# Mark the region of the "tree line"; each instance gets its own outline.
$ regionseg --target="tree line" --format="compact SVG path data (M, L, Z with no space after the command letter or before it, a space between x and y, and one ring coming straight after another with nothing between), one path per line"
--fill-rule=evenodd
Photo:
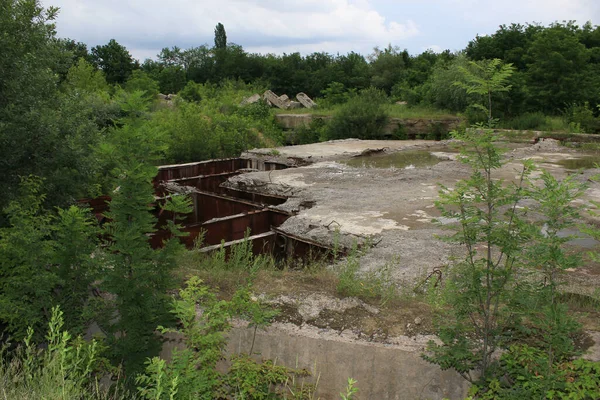
M215 43L212 47L206 44L184 49L175 46L162 49L155 60L148 59L140 63L132 58L125 48L112 39L108 44L94 47L88 53L84 44L68 40L63 42L66 47L77 52L76 57L83 57L105 73L109 83L123 84L135 69L139 69L157 81L162 93L177 93L190 81L198 83L217 83L225 79L241 80L247 83L258 82L279 94L304 92L313 97L320 97L333 83L345 90L361 90L372 86L384 91L398 101L406 101L412 105L426 103L455 112L466 112L469 104L468 96L457 89L448 88L448 81L458 78L457 71L468 60L498 59L515 66L516 72L511 79L512 90L503 97L495 109L499 116L507 118L527 112L542 112L548 114L558 114L575 105L589 104L593 107L600 102L600 29L588 22L582 27L571 21L544 26L537 24L518 24L502 25L494 34L474 37L464 50L452 53L448 50L438 53L429 50L415 56L392 45L375 49L367 56L353 52L342 55L317 52L303 56L298 52L281 55L248 53L242 46L228 42L224 27L221 23L215 31Z
M597 86L597 28L566 23L544 27L533 25L503 27L493 35L474 39L463 53L424 53L416 57L391 46L375 50L371 56L315 54L266 55L248 54L239 46L228 43L224 25L216 26L214 46L163 49L156 60L139 63L115 40L88 50L85 44L56 37L57 8L45 8L36 0L0 0L0 160L3 190L0 195L0 330L30 348L34 340L50 342L49 354L74 354L78 347L50 339L60 329L81 334L93 320L105 336L103 354L108 364L122 367L131 386L138 375L141 398L164 398L178 390L205 398L232 394L218 391L244 386L269 388L270 382L246 383L243 376L265 376L244 372L258 369L284 383L290 374L242 360L236 375L221 377L213 367L225 348L222 333L228 329L226 320L235 314L264 325L267 314L249 299L250 286L244 287L231 302L219 302L200 281L191 281L175 300L168 293L177 287L173 274L182 251L177 239L167 242L162 250L151 250L147 239L158 223L149 210L154 201L152 181L158 164L233 156L248 148L282 143L282 134L266 104L239 107L241 98L267 87L279 93L295 94L300 91L322 98L321 105L343 105L330 127L316 126L303 133L312 141L345 137L352 117L360 118L359 138L380 130L386 117L382 107L398 100L465 113L472 120L492 121L499 117L530 113L571 113L583 121L596 121ZM192 350L169 367L152 358L161 346L157 325L164 331L183 330ZM110 222L100 228L89 212L77 205L77 199L111 193ZM176 197L160 206L178 215L190 210L185 198ZM462 368L460 346L457 353L437 353L449 367ZM236 259L252 272L259 262L246 251ZM182 100L169 103L157 101L157 93L179 93ZM211 312L195 323L195 306L199 301ZM229 269L224 253L209 261ZM500 85L481 86L500 71ZM166 225L176 238L180 233L175 220ZM489 356L484 351L466 366L476 365ZM42 332L50 320L55 328L45 339ZM46 360L36 373L42 374L55 360ZM30 373L23 387L37 382ZM74 370L85 362L72 357ZM90 297L91 286L104 295ZM177 388L177 379L189 381ZM160 389L167 381L171 390ZM34 353L23 360L36 360ZM474 176L472 185L482 183Z

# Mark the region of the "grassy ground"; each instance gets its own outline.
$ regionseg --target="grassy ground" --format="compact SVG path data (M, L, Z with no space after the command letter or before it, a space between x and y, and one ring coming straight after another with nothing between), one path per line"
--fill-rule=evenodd
M439 119L458 118L458 116L445 111L423 106L409 107L405 105L391 104L384 105L384 107L387 114L392 118L417 119ZM333 116L340 107L341 106L335 106L330 108L322 108L308 109L304 108L285 110L274 108L273 111L276 114L311 114L317 116Z

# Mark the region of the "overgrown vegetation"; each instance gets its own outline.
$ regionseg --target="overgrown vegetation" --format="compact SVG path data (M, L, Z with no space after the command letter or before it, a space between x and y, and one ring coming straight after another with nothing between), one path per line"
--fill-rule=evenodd
M299 273L293 260L280 265L269 256L253 256L248 242L208 255L182 251L177 217L166 225L173 238L156 251L147 242L157 223L150 210L157 207L178 217L189 212L190 200L178 195L156 205L152 183L157 165L236 156L248 148L282 145L284 135L274 122L274 112L263 102L240 107L242 99L270 88L278 94L305 92L318 100L317 113L332 119L316 119L296 134L298 144L345 138L380 139L388 117L436 119L460 113L471 122L490 122L502 117L504 128L596 133L600 128L597 105L600 101L599 46L600 28L589 25L569 24L502 26L494 35L474 38L463 54L425 52L415 57L390 45L369 55L287 54L282 56L247 54L242 47L228 42L223 24L216 28L215 46L163 49L157 61L147 60L140 65L115 39L88 50L85 44L55 37L57 8L44 9L37 0L0 0L0 134L3 189L0 193L0 325L5 346L0 362L0 381L4 398L56 399L313 398L315 388L307 372L253 359L253 346L231 360L228 372L219 372L215 364L224 358L225 338L233 317L244 318L257 333L278 313L251 295L260 278L294 275L298 282L313 281L342 296L353 296L385 306L400 296L390 276L391 265L367 274L358 274L360 251L356 249L332 271L318 259ZM444 286L428 293L445 318L440 325L441 345L431 345L428 360L467 375L476 369L482 375L474 381L473 395L479 398L535 398L540 396L598 398L598 365L577 359L572 336L580 328L566 310L560 288L562 270L578 265L579 259L563 252L564 237L559 234L578 218L572 203L584 188L571 179L560 181L543 172L539 180L530 180L531 165L525 164L518 186L508 186L493 175L502 164L493 132L481 126L456 136L473 147L464 160L475 169L471 178L443 192L439 206L446 217L457 219L459 229L449 239L467 245L467 256L450 271ZM108 194L113 198L102 227L76 199ZM168 362L157 357L165 335L180 336L186 346ZM94 321L100 338L89 342L75 336L84 333ZM356 396L356 382L350 379L342 399ZM537 224L525 224L521 216L526 211L539 216ZM430 138L441 139L445 134L433 125ZM536 208L521 209L523 199L533 200ZM118 379L112 384L99 384L104 376Z
M575 225L579 216L575 202L582 194L586 186L577 182L572 176L560 181L544 170L537 179L532 179L533 163L526 161L516 182L510 185L495 175L503 165L502 153L493 130L492 104L488 102L488 127L476 126L463 133L454 132L453 136L465 144L461 160L472 168L471 178L457 182L454 188L441 187L440 198L436 204L443 217L457 222L450 227L455 232L443 239L465 246L466 257L456 261L447 272L444 284L432 298L440 316L437 323L440 343L430 342L424 358L444 369L452 368L473 384L471 392L476 398L488 399L535 398L594 398L600 396L600 386L591 379L597 373L598 363L582 360L572 361L578 354L574 346L575 335L580 327L559 298L558 286L562 283L561 273L580 264L578 255L567 254L563 246L570 238L560 234ZM511 72L496 65L491 73L475 84L483 90L487 87L489 96L495 91L506 91ZM533 205L525 207L525 200L531 200ZM591 373L580 376L582 369Z

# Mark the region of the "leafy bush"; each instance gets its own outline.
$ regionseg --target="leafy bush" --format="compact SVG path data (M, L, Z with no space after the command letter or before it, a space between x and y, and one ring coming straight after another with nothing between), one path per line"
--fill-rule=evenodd
M125 90L129 92L133 92L139 90L144 92L144 96L148 101L152 101L156 99L156 96L159 92L159 87L158 82L153 79L146 73L140 70L134 70L129 78L125 84Z
M319 103L320 107L331 107L339 104L343 104L347 102L352 97L356 95L356 89L348 90L342 83L336 82L331 82L327 87L327 88L321 91L322 99Z
M189 102L194 102L199 103L203 98L203 85L196 83L192 81L188 81L186 85L178 94L181 98Z
M502 380L492 379L481 385L472 387L470 394L480 400L524 399L571 399L590 400L600 398L600 363L580 359L574 360L562 359L556 363L549 359L547 353L539 349L525 345L514 345L501 356L499 370L496 375L503 376Z
M352 98L337 111L334 115L328 126L327 135L328 139L358 138L359 139L382 139L384 130L389 118L383 106L388 101L384 92L374 88L363 90L358 96Z
M600 131L600 119L595 117L594 112L590 107L589 103L585 102L584 104L572 104L567 107L564 112L565 117L571 126L577 126L581 128L582 133L596 133Z
M0 383L3 398L10 399L34 400L41 399L101 399L107 397L105 393L100 390L95 376L99 362L100 345L94 341L87 343L79 339L73 339L69 333L63 329L63 313L57 308L53 308L46 339L47 345L45 350L38 349L32 338L34 334L33 329L29 329L23 345L17 348L10 356L2 351L0 361ZM121 397L113 396L115 400Z
M546 116L541 112L531 112L529 113L524 113L509 120L503 123L502 122L502 127L509 129L522 130L537 130L542 128L546 123Z
M307 126L302 126L298 128L294 131L293 140L293 144L306 144L315 143L326 139L327 131L327 122L322 118L313 117L309 125Z

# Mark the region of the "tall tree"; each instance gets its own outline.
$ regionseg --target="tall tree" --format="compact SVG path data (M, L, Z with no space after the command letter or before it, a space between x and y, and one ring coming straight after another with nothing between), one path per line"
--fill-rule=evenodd
M218 49L226 49L227 47L227 37L225 29L223 24L219 22L216 26L214 32L214 36L215 34L214 40L215 48Z
M95 168L89 149L98 138L97 128L90 117L91 109L81 103L85 100L78 96L63 95L59 92L56 72L64 67L63 46L57 45L53 21L57 14L56 8L44 9L37 0L0 0L0 120L0 170L2 174L2 190L0 194L0 210L5 208L18 191L21 176L36 175L44 178L42 192L47 194L46 203L57 205L85 195Z
M530 100L537 108L550 113L555 113L570 103L585 101L586 81L585 71L591 53L579 40L576 36L572 25L555 24L537 34L528 51L525 59L528 67L527 75L530 91L535 94Z
M155 165L164 150L162 132L139 116L145 115L147 107L143 91L135 91L124 96L122 107L130 115L121 120L122 127L111 131L103 151L114 160L113 174L115 187L107 216L111 221L105 225L105 232L110 241L101 288L111 295L98 300L98 321L112 347L112 357L115 362L122 363L129 374L140 370L146 357L156 355L160 348L160 340L155 331L158 325L167 325L170 319L168 310L169 300L167 290L172 288L173 279L171 273L175 265L175 254L182 248L177 241L169 240L161 250L152 250L148 238L156 229L157 218L150 212L155 201L152 181L158 171Z
M138 68L138 63L133 58L127 49L118 43L115 39L111 39L106 45L96 46L91 49L91 58L95 65L102 70L105 74L107 82L113 84L123 84L129 77L134 69Z

